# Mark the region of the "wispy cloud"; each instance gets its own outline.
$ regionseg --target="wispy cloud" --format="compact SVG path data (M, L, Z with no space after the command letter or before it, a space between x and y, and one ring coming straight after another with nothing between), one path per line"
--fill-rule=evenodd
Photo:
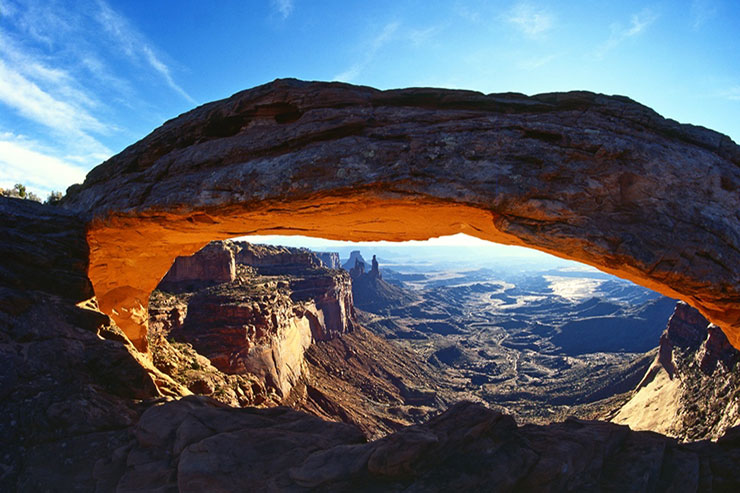
M690 16L692 28L694 30L699 30L708 22L718 15L719 9L716 1L712 0L693 0L690 9Z
M462 18L470 22L477 23L480 21L481 17L480 13L476 10L471 8L471 7L460 2L456 2L453 8L455 13Z
M561 55L557 53L555 54L551 54L538 57L534 57L521 60L517 62L517 66L519 69L526 70L530 71L538 69L548 64L559 57Z
M169 67L160 59L151 45L125 18L116 12L102 0L98 0L99 10L96 16L102 28L115 40L126 55L134 62L144 62L152 68L163 78L167 85L191 103L195 104L195 100L181 87L172 78Z
M425 28L419 29L409 29L405 36L415 47L420 47L425 45L435 36L439 33L440 29L437 25Z
M43 198L53 190L64 191L69 184L83 182L86 172L84 167L76 166L62 158L57 157L50 153L39 152L43 146L37 142L30 141L20 136L8 132L0 134L0 188L10 188L16 183L22 183Z
M8 66L4 61L0 60L0 101L14 109L24 117L48 128L72 138L84 139L87 145L92 145L102 152L108 151L105 147L90 136L89 132L103 133L108 130L107 126L81 107L56 98L43 90L39 86Z
M83 0L77 8L71 9L59 3L36 0L4 0L0 9L0 171L0 187L22 182L41 195L50 189L62 190L84 178L85 170L109 157L117 142L130 140L115 122L126 112L120 108L134 108L143 113L152 109L140 95L141 79L132 84L131 73L148 75L145 83L160 90L164 88L192 103L193 99L176 82L172 72L155 46L103 0ZM27 133L34 138L23 137L19 132Z
M555 18L553 14L546 9L538 7L526 2L521 2L514 5L505 15L505 20L511 24L525 36L533 39L542 37L554 26Z
M721 92L720 96L726 99L733 101L740 101L740 85L738 85Z
M66 70L59 67L53 67L27 53L15 42L0 32L0 63L5 62L8 67L12 67L12 71L20 75L52 89L67 101L86 107L93 107L98 105L98 101L77 86L73 76Z
M625 41L641 34L658 19L658 15L649 8L646 8L631 16L629 25L625 27L618 23L611 24L611 34L608 40L598 47L595 54L597 58L603 58L609 52Z
M391 22L384 25L381 31L371 38L363 49L364 53L361 59L355 62L351 67L335 76L333 80L338 81L351 82L355 80L366 67L370 64L377 54L379 50L393 39L400 26L400 22Z
M292 13L294 6L293 0L271 0L272 7L284 20Z

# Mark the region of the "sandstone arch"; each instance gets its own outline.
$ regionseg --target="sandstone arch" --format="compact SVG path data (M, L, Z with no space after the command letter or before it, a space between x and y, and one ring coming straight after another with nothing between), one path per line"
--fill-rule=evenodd
M192 253L209 241L246 234L300 234L352 240L409 240L462 232L499 243L523 245L589 264L690 303L725 330L734 345L740 347L740 150L728 137L706 129L674 122L627 98L580 92L544 94L530 97L514 93L486 95L474 92L433 89L378 90L344 84L279 80L194 109L172 120L90 172L83 185L70 187L63 205L90 213L87 237L91 249L89 275L102 309L110 313L138 348L146 350L146 307L149 294L177 256Z

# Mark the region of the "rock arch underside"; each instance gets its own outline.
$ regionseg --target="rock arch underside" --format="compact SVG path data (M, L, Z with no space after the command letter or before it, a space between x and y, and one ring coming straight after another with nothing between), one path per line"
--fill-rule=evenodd
M669 120L628 98L580 92L542 94L530 97L514 93L486 95L468 91L417 88L385 91L339 83L305 82L291 79L276 81L197 108L174 119L91 171L83 184L70 187L63 206L90 213L87 235L90 251L89 276L102 310L111 315L139 350L146 350L148 297L178 255L190 255L212 240L248 234L297 234L347 240L407 240L461 233L504 244L522 245L594 266L691 304L724 330L734 347L740 347L740 147L729 138L714 131Z

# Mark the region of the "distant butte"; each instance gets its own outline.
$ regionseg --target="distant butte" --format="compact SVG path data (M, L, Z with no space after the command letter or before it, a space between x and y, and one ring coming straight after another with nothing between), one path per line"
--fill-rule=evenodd
M297 234L347 240L412 240L461 232L494 242L527 246L563 257L577 260L689 303L722 328L735 348L740 344L740 146L718 132L669 120L628 98L582 92L552 93L532 96L421 88L384 91L338 83L307 82L289 79L273 82L197 108L169 122L91 171L83 184L69 188L63 207L89 213L87 239L90 249L89 276L102 310L111 315L139 350L146 350L147 299L178 255L190 255L210 241L246 234Z

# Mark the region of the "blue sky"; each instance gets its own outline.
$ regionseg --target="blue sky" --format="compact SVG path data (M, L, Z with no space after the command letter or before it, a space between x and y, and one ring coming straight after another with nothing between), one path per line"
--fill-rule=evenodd
M387 1L253 0L206 2L201 0L115 1L94 0L64 1L0 0L0 188L22 181L42 197L80 181L91 168L142 137L167 120L195 106L280 77L344 81L383 88L429 86L464 88L487 92L517 91L529 94L577 89L630 96L668 117L713 128L740 142L740 4L737 0L638 1Z

